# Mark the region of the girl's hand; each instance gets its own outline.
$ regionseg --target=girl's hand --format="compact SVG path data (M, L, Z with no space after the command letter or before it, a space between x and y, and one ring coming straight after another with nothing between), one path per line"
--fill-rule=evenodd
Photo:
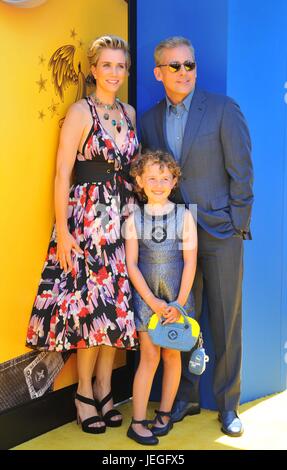
M150 302L150 306L154 313L156 313L158 316L160 320L161 318L166 311L167 307L167 303L163 300L155 297L151 303Z
M171 307L167 307L166 311L163 315L163 317L165 318L165 322L164 320L163 325L170 323L173 323L179 320L181 315L181 313L175 308L177 307L169 306Z
M64 271L65 273L70 272L73 268L73 266L71 254L72 249L81 254L83 254L83 252L72 235L68 231L63 234L58 235L57 246L57 250L56 259L60 262L60 266Z

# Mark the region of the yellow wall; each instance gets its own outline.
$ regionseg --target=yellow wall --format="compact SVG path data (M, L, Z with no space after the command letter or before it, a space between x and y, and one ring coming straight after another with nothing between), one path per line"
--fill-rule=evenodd
M88 72L86 50L90 41L98 35L110 33L120 35L127 40L127 3L123 0L48 0L41 6L29 9L16 8L0 2L0 20L1 120L0 132L1 150L0 162L1 238L0 246L1 250L0 279L1 293L0 363L27 352L25 340L27 326L45 257L54 217L53 206L53 183L55 167L55 158L59 132L59 119L63 117L69 105L75 100L78 85L70 84L64 92L64 102L56 95L48 63L51 56L59 47L68 44L76 46L74 61L75 70L80 60L85 76ZM66 385L77 380L75 370L75 354L69 360L57 381L57 387ZM119 352L117 358L117 366L122 365L125 355ZM127 97L127 85L120 96L124 101ZM45 89L40 90L41 76ZM45 114L41 120L40 113ZM73 29L76 34L73 38Z

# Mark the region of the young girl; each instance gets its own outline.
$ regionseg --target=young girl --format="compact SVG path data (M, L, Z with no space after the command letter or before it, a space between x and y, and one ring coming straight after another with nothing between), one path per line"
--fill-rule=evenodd
M196 268L197 246L196 227L191 213L182 205L176 205L169 200L170 193L176 185L180 175L180 169L170 155L161 151L146 153L133 163L131 173L136 182L136 190L141 198L147 199L147 204L130 215L126 223L126 259L129 276L134 288L134 304L136 328L139 334L141 355L133 386L133 419L126 435L140 444L151 445L159 443L157 436L166 435L172 427L171 410L177 391L181 375L181 362L180 351L162 348L153 344L147 331L147 326L151 315L155 313L166 323L171 323L180 319L180 314L176 308L167 306L170 301L177 301L190 313L193 309L193 301L191 291ZM163 378L161 402L154 421L154 425L150 430L146 418L147 406L154 376L161 356L163 360Z

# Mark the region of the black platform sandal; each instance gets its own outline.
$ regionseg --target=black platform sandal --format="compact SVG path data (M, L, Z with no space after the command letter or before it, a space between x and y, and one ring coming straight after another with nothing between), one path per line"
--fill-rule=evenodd
M104 415L102 414L102 418L107 426L110 427L120 427L122 423L122 417L118 420L112 420L112 417L117 416L122 416L120 412L119 411L115 409L111 409L106 413ZM96 407L98 411L98 412L102 413L102 411L103 407L112 399L112 392L109 393L100 401L96 399L95 400Z
M156 423L156 421L159 421L159 423L165 426L160 427L156 426L152 426L151 430L155 436L162 436L167 435L172 428L173 427L173 423L171 419L171 410L170 412L166 412L158 410L155 410L156 415L154 421L152 422ZM162 419L163 416L166 416L170 418L166 425L164 425L164 423Z
M132 429L132 424L141 424L152 432L152 430L148 428L148 425L152 423L154 421L146 420L135 420L133 417L132 420L127 432L127 436L135 441L140 444L145 445L155 445L159 443L159 442L158 438L153 435L149 436L142 436L135 432L133 428Z
M77 424L81 424L82 430L84 432L93 434L97 434L104 433L106 430L106 425L104 424L101 426L96 427L90 425L99 422L104 422L103 418L99 416L95 416L88 418L83 421L81 419L77 409ZM92 406L95 407L96 405L94 400L83 396L76 393L74 398L81 402Z

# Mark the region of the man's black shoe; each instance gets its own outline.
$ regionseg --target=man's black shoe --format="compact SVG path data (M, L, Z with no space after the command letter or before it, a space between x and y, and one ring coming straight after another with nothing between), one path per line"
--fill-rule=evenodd
M199 414L200 412L200 407L199 403L188 402L180 400L176 400L172 408L171 419L173 423L181 421L187 416Z
M232 437L238 437L242 435L244 431L242 423L237 414L236 411L223 411L219 413L218 418L222 425L221 429L223 433L224 433Z

